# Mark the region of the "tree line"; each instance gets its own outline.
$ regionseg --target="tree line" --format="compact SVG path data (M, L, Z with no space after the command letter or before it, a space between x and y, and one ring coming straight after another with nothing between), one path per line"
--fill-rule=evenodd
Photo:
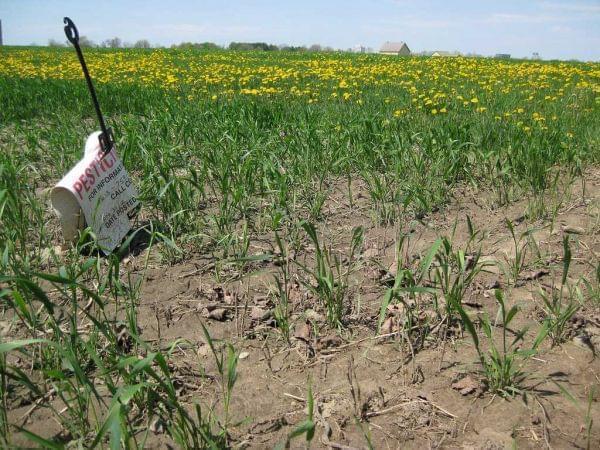
M113 48L152 48L152 46L147 39L141 39L133 43L123 41L118 37L107 39L99 43L95 42L84 35L79 37L79 45L82 47ZM64 47L71 44L67 42L58 41L54 39L51 39L47 42L49 47Z
M182 43L170 45L171 48L182 49L216 50L225 49L240 51L249 51L253 50L264 51L294 51L305 52L336 51L332 47L315 44L308 46L304 46L276 45L263 42L232 42L227 46L221 46L212 42L180 42ZM95 42L84 35L79 37L79 43L81 47L110 48L165 48L159 45L154 46L146 39L139 40L134 43L123 41L118 37L107 39L99 43ZM51 38L48 42L48 47L63 47L68 45L68 42L61 42Z

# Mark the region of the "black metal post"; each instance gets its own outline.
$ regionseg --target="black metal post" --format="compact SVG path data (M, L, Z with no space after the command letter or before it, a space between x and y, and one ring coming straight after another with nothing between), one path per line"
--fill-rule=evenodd
M100 124L101 132L99 139L100 146L103 153L108 153L113 147L114 143L114 139L111 128L107 128L98 102L94 86L88 71L82 51L79 44L79 34L75 25L71 19L65 16L64 21L65 25L64 29L66 36L70 43L74 46L80 63L90 92L95 110Z

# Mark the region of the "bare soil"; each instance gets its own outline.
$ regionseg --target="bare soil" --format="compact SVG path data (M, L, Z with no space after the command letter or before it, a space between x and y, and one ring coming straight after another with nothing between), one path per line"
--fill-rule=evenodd
M580 180L573 184L564 197L547 199L547 204L558 205L557 217L532 221L525 214L530 201L525 198L505 206L496 206L494 196L467 188L455 191L451 202L440 210L418 220L411 218L398 220L396 226L373 225L371 203L359 181L353 185L353 201L350 205L346 184L333 185L318 228L320 239L342 258L348 255L353 226L364 226L364 246L351 275L344 326L340 331L328 327L323 307L303 283L311 280L293 261L312 264L315 251L302 232L302 247L291 252L291 340L287 343L273 321L275 278L283 269L273 261L249 262L242 271L234 263L216 271L219 261L208 255L188 254L182 262L167 267L156 260L148 269L137 313L143 338L165 349L175 340L182 340L173 350L174 374L181 380L181 397L187 402L214 405L217 414L222 413L216 368L201 328L203 322L213 337L230 341L241 354L231 406L232 423L243 422L231 430L232 445L247 448L272 448L306 418L306 400L309 382L314 393L317 428L311 448L367 448L369 438L374 448L460 448L469 449L532 448L587 448L585 418L590 393L593 387L590 415L593 419L590 448L600 448L600 363L595 353L600 346L600 308L580 281L582 277L594 281L600 246L600 171L594 170L585 175L585 194ZM399 262L414 268L439 236L449 236L455 248L464 248L469 237L466 216L481 233L482 260L490 263L469 288L463 300L473 319L487 312L493 321L498 311L493 289L503 288L508 305L521 307L510 330L530 327L522 347L530 346L545 316L540 291L550 293L561 286L564 235L569 234L573 259L568 281L571 288L579 287L585 300L570 324L568 341L552 348L547 338L537 354L524 363L523 393L507 399L490 393L485 387L472 338L459 327L445 328L434 315L431 296L424 296L414 308L415 328L409 333L400 325L406 313L400 306L388 309L383 328L377 329L381 303L395 269L397 237L401 230L409 235ZM528 246L525 265L516 283L510 283L501 267L515 257L515 248L505 220L514 222L518 235L531 228L539 253ZM27 427L46 436L60 431L41 408L29 415ZM276 253L273 235L252 239L249 254ZM153 433L147 448L165 448L173 443L165 434ZM124 262L134 271L143 266L144 252ZM568 390L577 400L577 406L563 394L556 383ZM28 404L12 411L19 418L31 408ZM292 441L291 448L304 448L303 436Z

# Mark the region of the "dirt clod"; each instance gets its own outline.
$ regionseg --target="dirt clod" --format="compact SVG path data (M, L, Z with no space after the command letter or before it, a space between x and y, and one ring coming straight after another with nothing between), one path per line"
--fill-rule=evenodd
M251 309L251 319L254 321L258 322L262 322L268 320L272 315L272 311L256 306Z
M208 313L208 318L211 319L219 321L224 321L226 318L227 314L227 310L223 308L215 308Z
M342 344L342 342L343 342L339 336L335 335L328 335L317 340L317 350L322 350L324 349L336 347Z
M585 229L581 227L577 226L563 226L562 229L564 233L571 234L576 234L580 235L585 234Z
M468 375L456 382L451 385L452 388L459 391L460 394L464 396L474 393L480 389L480 384L476 381L469 375Z
M312 330L311 326L309 322L304 322L296 326L296 327L294 331L294 337L307 343L310 343L311 340Z
M541 270L532 271L525 274L524 273L523 279L529 281L538 280L547 275L550 273L549 270L543 269L539 269Z

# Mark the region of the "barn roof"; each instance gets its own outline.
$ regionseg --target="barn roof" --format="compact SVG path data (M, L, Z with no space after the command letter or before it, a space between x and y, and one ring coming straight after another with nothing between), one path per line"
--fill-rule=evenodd
M394 42L386 41L382 46L380 50L380 52L398 52L406 45L405 42Z

